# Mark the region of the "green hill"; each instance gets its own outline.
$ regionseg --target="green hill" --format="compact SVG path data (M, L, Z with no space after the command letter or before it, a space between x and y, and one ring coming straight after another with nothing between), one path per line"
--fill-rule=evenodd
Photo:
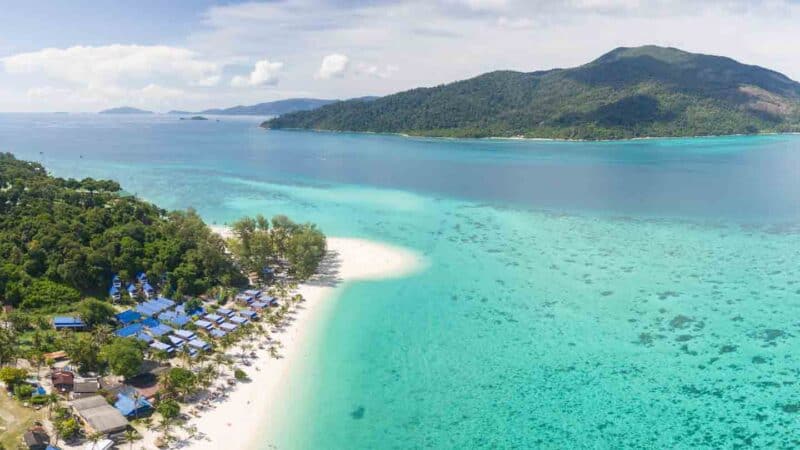
M400 133L429 136L465 137L514 136L575 139L615 139L654 136L683 136L762 133L767 132L800 131L800 84L777 72L756 66L742 64L730 58L690 53L672 48L645 46L634 48L618 48L585 65L573 68L526 73L511 71L496 71L470 79L434 87L413 89L366 102L356 101L337 102L314 110L286 114L263 123L262 127L277 129L303 129Z

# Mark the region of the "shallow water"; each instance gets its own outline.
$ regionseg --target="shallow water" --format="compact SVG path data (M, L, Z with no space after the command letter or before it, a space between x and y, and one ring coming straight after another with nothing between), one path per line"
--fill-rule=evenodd
M345 291L319 339L316 359L295 373L263 447L267 448L728 448L738 446L791 449L800 445L797 336L800 332L800 272L797 261L800 250L800 136L652 140L617 143L583 143L409 139L393 136L261 131L253 119L182 123L171 117L131 117L0 115L0 148L44 163L58 175L112 177L128 190L168 208L195 207L209 222L224 223L247 213L281 213L319 223L328 234L378 239L410 247L424 254L432 265L424 272L408 279L354 284Z

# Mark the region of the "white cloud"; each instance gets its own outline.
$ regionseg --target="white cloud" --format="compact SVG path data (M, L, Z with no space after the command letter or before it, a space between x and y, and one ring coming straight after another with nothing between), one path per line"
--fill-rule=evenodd
M392 65L388 65L381 67L377 65L363 63L359 63L356 67L357 73L367 76L384 79L390 77L399 70L397 66Z
M257 86L268 85L274 85L278 83L278 75L284 65L282 62L272 62L266 59L257 62L252 72L247 77L243 76L235 76L231 81L231 85L235 87Z
M12 74L41 74L53 79L60 80L80 85L103 84L101 85L148 84L157 78L198 84L207 83L220 73L220 68L217 64L201 59L195 52L182 48L158 45L154 46L126 45L115 44L104 46L75 46L67 48L48 48L33 52L17 54L0 59L6 71Z
M324 79L329 79L335 77L342 77L346 71L349 65L349 58L345 55L336 53L325 56L323 59L320 67L316 74L317 78Z

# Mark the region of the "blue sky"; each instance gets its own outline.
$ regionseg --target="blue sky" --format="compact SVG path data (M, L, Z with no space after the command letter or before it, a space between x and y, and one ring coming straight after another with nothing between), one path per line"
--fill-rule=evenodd
M93 111L123 104L161 111L229 106L300 96L335 98L386 94L418 86L429 86L499 69L528 71L582 64L615 47L648 44L670 45L693 51L723 55L778 70L796 79L800 78L800 58L795 57L800 39L800 4L789 0L721 0L717 1L659 0L281 0L250 2L196 0L144 1L32 1L4 2L0 16L0 111Z

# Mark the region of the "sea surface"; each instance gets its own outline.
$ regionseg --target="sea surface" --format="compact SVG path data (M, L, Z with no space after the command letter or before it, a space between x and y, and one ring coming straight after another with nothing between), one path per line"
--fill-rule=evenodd
M369 238L409 247L425 255L431 266L409 279L352 284L343 292L315 346L315 357L295 373L265 430L264 449L671 448L798 448L800 439L800 136L731 137L587 143L538 141L417 139L396 136L261 130L257 118L181 121L172 116L129 116L0 114L0 150L43 163L57 176L113 178L128 191L167 208L195 208L209 223L224 224L244 215L281 213L320 225L329 235Z

